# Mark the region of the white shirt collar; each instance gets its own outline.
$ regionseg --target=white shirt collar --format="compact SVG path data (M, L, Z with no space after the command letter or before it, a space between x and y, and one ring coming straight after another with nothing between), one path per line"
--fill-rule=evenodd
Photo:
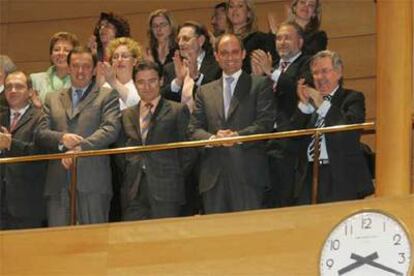
M27 104L26 106L22 108L17 110L15 109L10 108L10 116L14 116L14 115L17 111L20 115L20 119L23 115L28 109L30 105L31 104Z
M223 72L223 80L224 80L229 77L233 77L234 79L233 83L237 83L238 79L242 73L242 72L241 68L240 70L236 72L231 75L228 75Z
M280 63L283 62L289 62L289 64L293 63L302 53L300 50L297 54L290 58L286 60L282 58L281 57Z

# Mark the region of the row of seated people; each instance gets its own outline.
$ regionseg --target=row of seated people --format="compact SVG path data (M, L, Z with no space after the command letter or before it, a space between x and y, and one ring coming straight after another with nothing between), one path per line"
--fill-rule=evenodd
M112 66L104 62L98 63L92 50L74 45L67 55L55 60L66 63L70 87L46 93L41 110L28 102L34 92L29 89L33 80L20 71L9 74L5 80L3 99L8 104L0 118L3 132L0 141L4 157L50 152L65 152L107 148L112 145L121 146L132 146L173 142L191 139L211 139L312 127L319 127L363 122L365 118L365 105L362 93L342 88L342 60L333 51L322 51L312 57L302 52L305 41L303 29L294 21L283 23L276 29L275 46L279 60L275 61L269 51L259 50L250 53L251 74L243 68L247 53L242 38L230 32L217 38L214 50L205 47L210 38L201 24L191 21L183 24L178 33L179 51L178 58L164 68L164 75L159 64L140 58L140 47L131 38L118 38L110 42L108 51ZM197 204L197 194L201 195L200 206L191 206L189 213L209 213L227 212L310 203L314 139L308 138L237 144L225 143L200 149L175 150L118 156L111 166L109 157L81 158L78 163L78 222L82 224L107 222L113 193L111 172L117 171L120 185L120 208L123 220L132 220L178 216L183 213L183 204ZM2 228L24 228L41 226L46 205L48 226L68 225L69 221L69 198L68 191L72 158L40 163L7 165L2 167ZM321 152L319 160L320 174L318 202L325 202L362 198L373 193L373 185L359 145L359 131L327 134L319 141ZM127 105L128 91L123 98L120 71L130 71L130 79L137 99L134 104ZM211 67L203 73L197 63L201 54L203 60L210 59ZM102 73L94 76L95 68Z

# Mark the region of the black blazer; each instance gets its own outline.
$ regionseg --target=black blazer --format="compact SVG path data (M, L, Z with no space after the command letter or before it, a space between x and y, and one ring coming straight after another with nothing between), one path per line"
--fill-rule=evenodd
M333 193L331 196L331 201L348 200L361 198L373 193L374 189L367 163L363 155L360 145L361 131L346 131L326 134L326 143L329 160L329 167L332 173L333 181ZM343 88L339 88L335 94L331 101L331 107L325 117L325 127L339 125L361 123L365 122L365 102L364 95L360 92ZM296 196L300 193L305 184L304 179L308 168L307 149L311 138L303 139L300 162L298 162L296 182ZM292 121L300 128L314 128L313 124L312 115L307 115L302 113L298 110Z
M119 164L124 173L125 178L121 190L121 195L123 208L127 207L128 202L135 197L139 186L142 174L145 173L150 194L158 200L163 201L185 203L184 181L185 176L190 169L193 161L194 153L193 149L174 149L168 150L126 154L119 159ZM146 139L146 145L177 142L187 140L186 132L190 115L187 106L161 98L152 118ZM142 145L142 141L140 132L139 111L139 104L123 111L122 118L123 132L117 145L124 146L137 146Z
M12 216L31 218L40 222L46 218L45 201L43 197L44 184L46 175L47 161L37 161L35 162L29 162L1 165L3 174L2 178L5 195L5 200L8 210ZM34 143L34 135L38 125L42 116L42 111L32 106L30 106L20 119L16 127L12 133L12 144L10 150L4 150L2 156L9 157L32 155L41 153L40 149ZM9 119L10 115L10 110L6 109L0 112L0 124L8 129L10 125Z
M297 81L301 78L305 78L308 82L310 78L309 66L308 62L310 57L306 55L302 54L291 64L289 66L285 72L281 74L274 90L274 94L276 114L277 131L285 131L293 129L290 123L291 119L297 108L298 100L297 91Z
M221 70L212 53L206 52L205 56L202 62L199 70L204 76L201 85L208 83L221 77ZM171 82L175 79L176 75L175 74L174 63L172 62L164 66L163 78L164 84L161 90L161 93L166 99L178 102L181 102L181 90L177 93L171 91Z
M302 52L306 55L314 56L317 52L328 49L327 48L328 40L326 32L322 31L310 32L309 31L304 33L304 42L302 50Z
M257 49L260 49L267 53L269 51L272 56L273 60L276 60L278 56L276 52L275 42L275 38L273 34L269 33L265 33L257 31L252 33L245 37L242 41L246 52L246 56L244 60L242 69L247 73L251 74L251 60L250 56L253 51Z

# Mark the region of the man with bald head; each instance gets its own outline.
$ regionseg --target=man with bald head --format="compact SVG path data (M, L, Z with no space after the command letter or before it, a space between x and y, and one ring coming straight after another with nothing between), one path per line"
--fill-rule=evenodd
M246 53L240 40L234 34L225 34L216 41L215 57L223 73L221 78L201 87L196 96L195 108L190 122L189 131L193 139L199 140L208 139L213 140L219 138L239 136L271 132L274 118L274 111L271 88L271 83L264 77L251 76L241 70ZM257 209L261 207L265 187L269 185L267 159L263 143L259 142L251 143L238 143L228 142L204 148L201 154L201 161L199 183L199 189L203 199L204 209L207 214L212 213L228 212Z

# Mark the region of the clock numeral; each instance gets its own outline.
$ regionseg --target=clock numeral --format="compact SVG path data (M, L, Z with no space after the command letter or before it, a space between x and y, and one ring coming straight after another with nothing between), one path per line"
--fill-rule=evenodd
M372 219L368 217L366 218L362 218L361 225L361 229L371 229Z
M405 263L406 260L405 253L402 253L402 252L398 254L400 258L399 257L398 263L401 264Z
M348 236L348 234L352 236L353 234L353 229L352 225L349 225L349 227L347 223L345 226L345 236Z
M393 241L395 246L401 245L401 238L402 238L400 234L395 234L393 237Z
M334 250L335 251L339 250L340 246L340 241L337 239L333 240L330 243L330 250Z
M326 265L330 270L334 265L334 260L330 258L331 259L327 259L326 261Z

